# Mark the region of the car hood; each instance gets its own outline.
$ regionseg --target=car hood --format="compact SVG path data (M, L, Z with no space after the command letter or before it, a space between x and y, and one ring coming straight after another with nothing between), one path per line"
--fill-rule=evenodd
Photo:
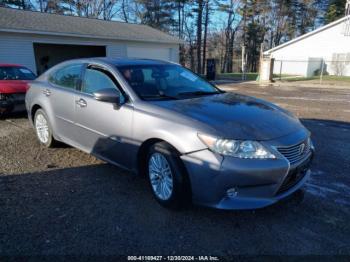
M180 114L197 122L200 122L201 126L206 125L209 131L214 128L215 134L225 138L237 139L266 140L275 139L303 129L304 129L300 121L287 111L273 104L257 98L231 93L223 93L223 94L203 96L190 99L161 101L153 102L158 106Z
M28 83L31 81L25 80L0 80L0 93L10 94L11 93L25 93L28 89Z

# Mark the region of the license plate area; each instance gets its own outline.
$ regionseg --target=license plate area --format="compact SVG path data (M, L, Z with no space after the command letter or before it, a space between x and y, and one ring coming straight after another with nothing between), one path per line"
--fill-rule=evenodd
M280 194L288 190L297 184L303 179L310 167L311 163L311 156L307 159L301 164L293 169L290 170L288 174L284 180L277 193L278 194Z

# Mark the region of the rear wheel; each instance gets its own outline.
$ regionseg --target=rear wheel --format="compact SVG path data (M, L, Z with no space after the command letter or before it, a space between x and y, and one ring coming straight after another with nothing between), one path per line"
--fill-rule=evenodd
M38 109L35 114L34 119L34 125L37 137L40 143L46 147L53 147L55 143L51 126L48 120L48 118L46 114L42 109Z
M165 142L157 143L150 148L147 159L148 175L153 194L157 201L163 206L171 208L178 208L186 204L190 203L190 197L189 182L187 178L187 175L177 152L175 149Z

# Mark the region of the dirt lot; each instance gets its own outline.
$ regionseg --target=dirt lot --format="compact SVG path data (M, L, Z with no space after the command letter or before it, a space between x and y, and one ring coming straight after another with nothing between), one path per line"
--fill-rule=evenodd
M197 207L190 207L180 212L163 209L153 199L146 180L104 163L84 153L69 147L46 149L39 146L24 114L16 114L0 121L0 255L121 255L157 255L211 255L228 256L236 254L302 255L311 254L324 255L345 254L350 255L350 223L350 89L312 89L260 87L254 85L232 84L221 87L228 90L260 97L276 103L294 112L312 132L317 154L312 167L312 176L302 192L272 207L254 211L221 211Z

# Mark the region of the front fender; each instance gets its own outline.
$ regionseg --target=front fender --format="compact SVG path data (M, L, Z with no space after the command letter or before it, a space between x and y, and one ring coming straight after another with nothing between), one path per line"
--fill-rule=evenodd
M199 139L197 135L198 131L195 127L188 125L161 118L152 115L135 112L134 123L134 140L137 141L141 144L145 141L151 139L158 139L163 140L170 144L179 151L180 154L184 154L196 151L205 149L207 148Z

